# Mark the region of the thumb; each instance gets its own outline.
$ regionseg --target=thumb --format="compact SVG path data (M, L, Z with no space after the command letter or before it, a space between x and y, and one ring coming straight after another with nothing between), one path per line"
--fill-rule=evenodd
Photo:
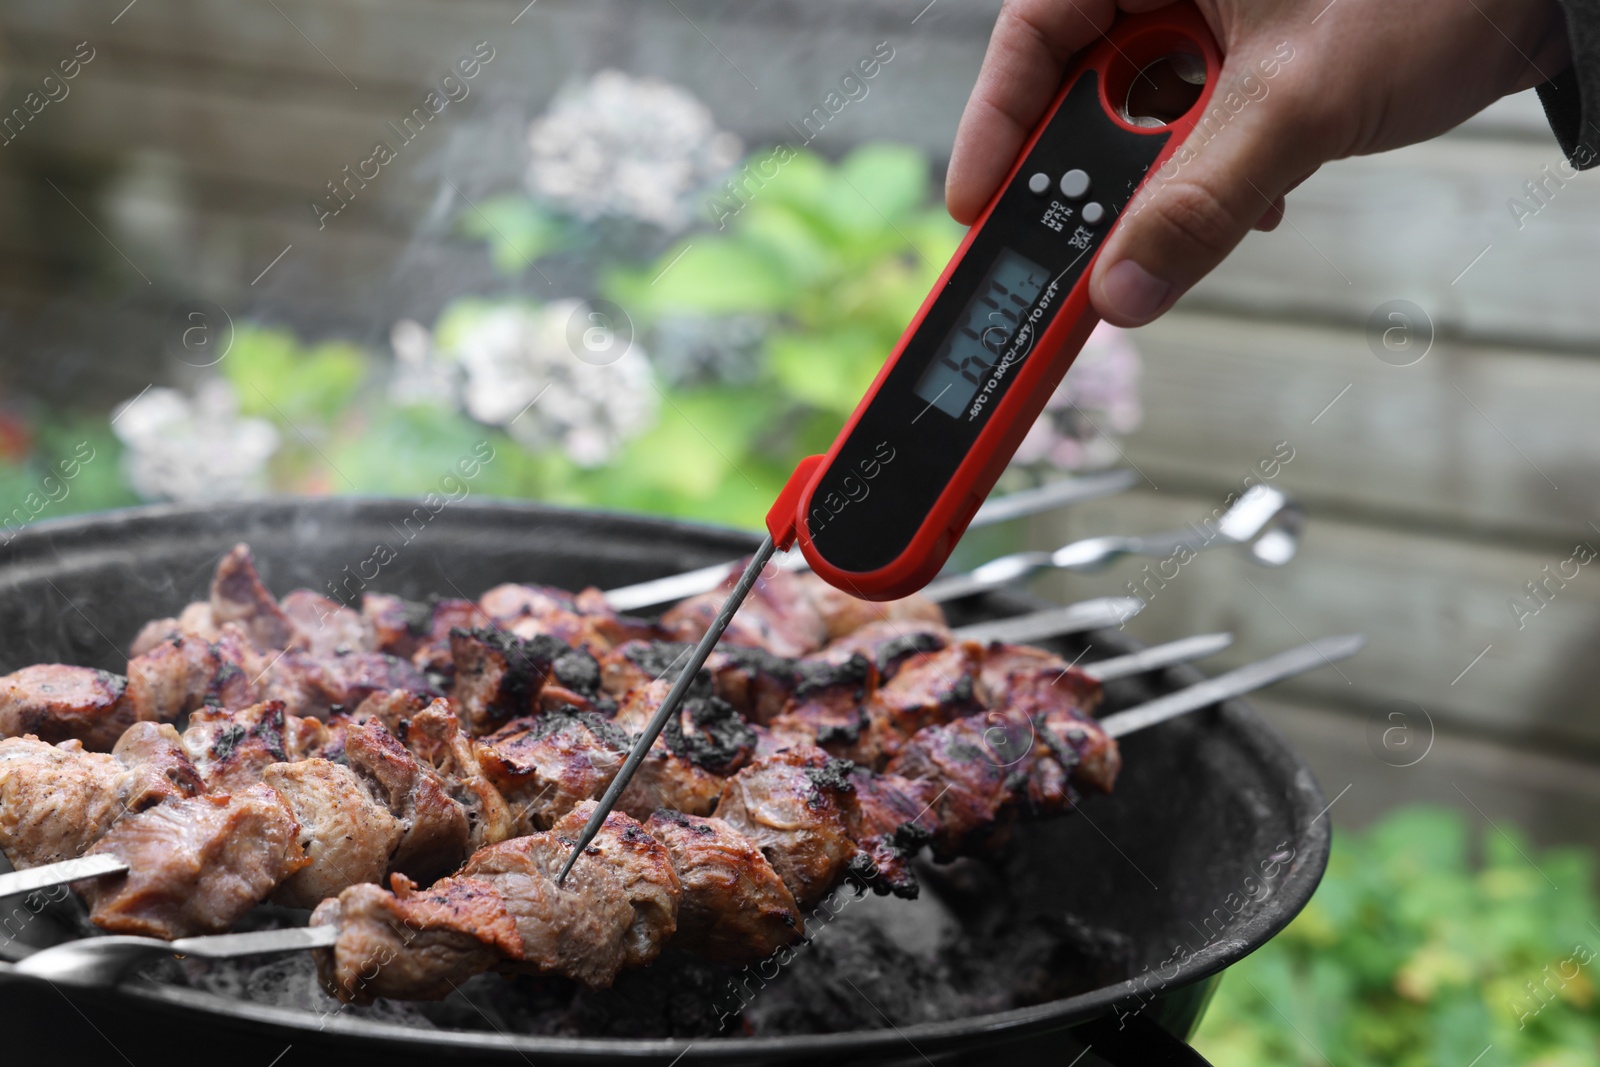
M1313 140L1295 129L1286 92L1256 72L1254 62L1245 59L1232 69L1225 64L1202 119L1176 153L1152 173L1119 218L1098 259L1090 281L1090 299L1101 317L1116 326L1140 326L1162 314L1189 288L1220 263L1297 180L1321 161L1308 162L1307 153Z

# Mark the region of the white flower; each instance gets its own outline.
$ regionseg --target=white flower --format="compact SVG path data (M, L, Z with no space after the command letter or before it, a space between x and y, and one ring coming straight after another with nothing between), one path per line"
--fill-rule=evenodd
M529 129L530 163L526 181L531 192L586 221L612 215L644 221L673 233L692 222L695 195L732 167L743 151L736 136L718 129L709 110L689 92L657 78L636 79L616 70L605 70L580 87L565 90Z
M477 420L504 427L512 437L531 449L556 444L578 465L591 468L608 462L623 443L643 432L655 421L658 400L646 354L616 333L581 300L561 300L539 308L503 304L481 313L454 336L444 354L458 360L466 376L461 398L467 411Z
M415 320L401 319L392 327L390 337L391 345L396 357L396 366L389 388L391 398L399 405L432 405L455 409L457 402L459 369L455 364L438 358L430 331Z
M277 430L266 420L239 416L235 396L226 380L213 378L202 384L192 399L172 388L154 387L120 406L112 415L112 430L127 447L123 465L131 487L145 499L186 502L223 500L256 495L267 490L266 463L280 444Z

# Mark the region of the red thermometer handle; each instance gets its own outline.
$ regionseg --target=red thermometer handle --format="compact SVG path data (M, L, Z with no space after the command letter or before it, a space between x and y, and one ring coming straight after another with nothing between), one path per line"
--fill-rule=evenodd
M936 575L1098 321L1087 293L1090 269L1109 231L1141 186L1169 178L1183 160L1172 158L1207 109L1221 63L1220 53L1198 11L1187 0L1150 13L1120 16L1105 36L1075 58L1050 109L1032 134L1000 189L965 239L827 454L801 461L766 520L779 548L797 543L814 571L839 589L876 601L909 595Z

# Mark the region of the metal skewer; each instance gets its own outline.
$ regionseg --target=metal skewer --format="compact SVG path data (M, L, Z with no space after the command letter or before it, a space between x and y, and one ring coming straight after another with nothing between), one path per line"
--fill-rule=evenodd
M1131 469L1063 480L989 500L981 506L968 528L982 527L1037 514L1070 504L1106 496L1125 490L1137 482L1139 476ZM629 612L670 603L714 590L738 569L736 560L613 589L604 594L608 605L616 611ZM806 570L808 565L797 550L777 555L776 565L786 570Z
M13 967L13 973L45 978L57 984L84 986L112 986L129 968L145 960L173 954L190 955L211 959L303 950L331 945L338 935L337 927L331 925L191 938L171 942L139 937L91 937L34 952ZM1113 737L1121 737L1193 711L1197 711L1355 654L1366 642L1362 634L1320 639L1101 719L1101 726Z
M938 603L1005 586L1043 569L1090 571L1104 567L1125 554L1164 558L1184 548L1197 552L1216 547L1248 544L1251 558L1265 566L1281 566L1294 557L1302 518L1301 508L1276 489L1260 483L1246 491L1218 520L1214 532L1208 533L1199 526L1143 537L1105 536L1083 539L1050 552L1039 551L1021 552L997 558L965 574L933 580L920 594Z

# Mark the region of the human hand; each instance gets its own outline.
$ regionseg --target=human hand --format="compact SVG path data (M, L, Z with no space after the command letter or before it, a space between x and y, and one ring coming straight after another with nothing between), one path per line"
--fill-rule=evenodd
M1103 246L1090 281L1090 298L1101 317L1117 326L1137 326L1155 318L1223 259L1252 228L1273 229L1283 217L1284 196L1326 161L1400 147L1444 132L1506 94L1541 85L1569 64L1565 18L1553 0L1195 0L1225 56L1211 106L1233 89L1250 101L1210 140L1190 138L1198 147L1170 180L1148 184ZM1108 28L1118 10L1145 13L1173 0L1006 0L957 134L947 179L947 205L954 219L969 224L982 212L1057 91L1066 63ZM1277 61L1271 81L1261 82L1262 64Z

